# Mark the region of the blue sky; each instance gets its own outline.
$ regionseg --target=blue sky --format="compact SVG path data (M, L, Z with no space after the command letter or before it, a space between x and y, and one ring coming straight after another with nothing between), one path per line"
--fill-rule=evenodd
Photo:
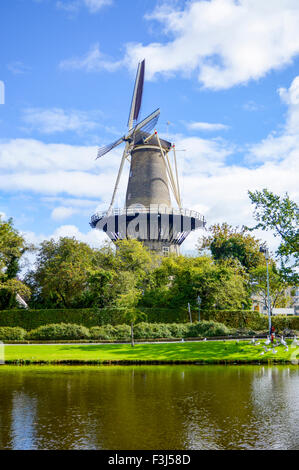
M299 102L299 6L298 0L213 0L209 1L159 0L2 0L0 6L0 80L5 86L5 103L0 105L0 213L14 218L16 227L31 241L37 243L48 236L73 235L97 247L106 236L90 230L88 222L92 213L109 205L122 148L117 149L96 162L96 147L113 141L125 132L137 63L141 58L146 58L146 79L142 113L144 117L159 106L161 111L158 129L162 136L168 136L182 152L178 153L184 206L198 210L204 214L209 224L226 221L234 225L253 223L247 191L266 187L280 194L288 191L293 199L298 200ZM122 206L127 179L126 169L115 205ZM184 244L186 250L192 250L199 234L194 234ZM275 243L269 234L263 234L273 248Z

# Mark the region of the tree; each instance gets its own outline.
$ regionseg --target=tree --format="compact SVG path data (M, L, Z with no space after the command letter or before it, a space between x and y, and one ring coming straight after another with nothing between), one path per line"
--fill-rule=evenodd
M20 258L29 250L33 248L26 243L23 236L14 228L12 219L5 221L3 221L0 215L0 308L2 309L14 307L16 305L15 300L17 293L23 296L27 299L30 297L30 290L24 283L17 279L17 275L20 269Z
M131 326L131 346L134 347L134 325L140 316L141 315L137 307L139 301L142 295L142 291L136 287L136 280L134 277L133 273L128 272L124 272L120 274L123 282L121 283L122 289L121 291L115 300L115 306L123 309L123 316L124 320L129 322Z
M117 243L117 249L106 243L99 249L92 248L88 245L73 238L64 237L57 240L43 241L38 253L35 269L29 272L25 279L31 287L33 292L33 300L31 304L35 307L56 308L60 307L69 308L89 308L94 307L103 308L109 305L115 305L119 298L135 289L141 292L150 283L153 260L152 254L140 243L135 240L125 240Z
M240 231L238 227L235 228L224 222L222 225L218 224L212 225L209 229L210 235L204 236L198 245L199 252L201 253L208 248L216 261L228 260L233 259L238 260L248 273L251 268L255 267L264 262L263 257L259 250L260 246L260 241L249 234L247 229L243 228Z
M269 288L271 304L271 308L280 307L286 307L290 301L292 299L286 295L286 290L289 286L289 283L285 281L281 272L276 267L273 261L269 266ZM251 269L250 274L250 281L252 294L254 294L258 296L262 299L265 306L266 310L268 310L267 282L267 267L262 265L255 268Z
M280 237L281 241L276 253L280 258L282 265L282 269L284 276L290 280L294 285L298 283L299 277L296 269L299 265L299 208L297 204L289 198L287 193L283 198L265 189L261 191L249 192L249 196L251 201L254 206L254 217L258 223L249 230L261 229L264 230L272 230L275 237Z
M28 273L26 279L28 283L33 288L35 303L54 308L62 306L66 308L73 306L77 299L81 297L83 292L87 287L87 282L89 273L92 268L93 249L86 244L78 241L74 238L61 237L57 242L53 239L41 243L36 262L36 269Z
M146 291L142 300L146 305L156 307L171 307L187 306L188 302L195 308L198 295L202 298L201 308L206 310L211 308L228 309L237 309L250 305L249 295L246 289L246 282L244 276L240 271L240 267L230 261L225 261L221 263L216 262L208 256L203 256L194 258L181 256L175 257L164 258L161 264L154 273L155 279L154 287Z

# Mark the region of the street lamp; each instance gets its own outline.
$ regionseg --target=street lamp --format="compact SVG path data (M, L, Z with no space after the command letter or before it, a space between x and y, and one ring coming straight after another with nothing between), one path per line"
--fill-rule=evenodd
M198 309L198 320L200 323L200 309L202 300L200 296L198 295L197 299Z
M268 262L270 257L269 256L269 251L265 244L260 247L260 252L264 254L265 255L267 274L267 297L268 311L269 331L269 335L271 335L271 301L270 297L269 280L269 275Z

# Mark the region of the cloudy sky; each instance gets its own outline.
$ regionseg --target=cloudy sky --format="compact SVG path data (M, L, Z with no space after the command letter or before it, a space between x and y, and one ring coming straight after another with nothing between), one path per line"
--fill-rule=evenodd
M97 247L105 237L102 233L90 230L89 221L92 212L108 208L122 149L118 149L95 162L97 147L114 140L125 132L137 64L142 58L146 58L146 79L142 113L143 118L158 107L162 109L157 131L177 144L184 207L197 210L204 214L209 224L225 221L234 225L253 224L252 209L246 191L267 188L279 194L287 193L298 201L299 106L299 0L1 0L0 5L0 101L5 87L4 104L0 104L0 213L13 218L18 229L25 233L28 240L38 242L49 236L73 235ZM115 206L123 207L128 171L126 167ZM185 250L192 250L199 234L194 234L184 243ZM274 249L275 243L268 234L262 234Z

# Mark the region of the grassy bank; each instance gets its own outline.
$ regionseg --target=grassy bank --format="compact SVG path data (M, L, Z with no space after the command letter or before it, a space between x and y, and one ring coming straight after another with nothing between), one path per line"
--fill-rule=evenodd
M260 345L254 345L249 341L213 341L188 343L152 344L138 344L133 348L127 344L107 344L101 345L79 344L29 345L5 345L5 364L37 364L41 363L70 364L121 363L125 364L144 363L205 363L209 364L216 363L266 363L270 362L281 363L290 363L297 350L299 359L299 348L295 349L291 347L292 340L288 341L289 351L287 352L283 346L276 346L277 353L269 352L264 352L264 341L260 341Z

